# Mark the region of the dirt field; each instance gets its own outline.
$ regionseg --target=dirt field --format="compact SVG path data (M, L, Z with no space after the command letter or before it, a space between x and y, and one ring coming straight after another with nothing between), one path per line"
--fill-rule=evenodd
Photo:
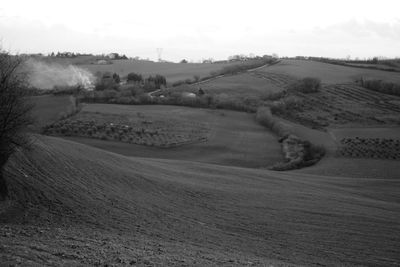
M173 146L167 149L162 147L148 146L141 135L142 145L136 145L140 142L115 142L102 140L98 138L83 138L73 134L65 138L129 156L149 157L187 160L246 167L265 167L273 164L282 159L281 150L276 136L255 121L254 115L241 112L190 108L184 107L155 105L147 106L114 105L100 104L89 104L83 107L82 112L89 112L94 113L99 112L103 114L123 116L135 120L146 118L154 123L147 125L140 124L140 128L153 131L159 125L158 130L160 134L155 134L151 137L146 134L143 135L150 144L155 139L160 143L161 134L168 140L177 139L185 137L185 133L193 133L194 138L207 137L196 142L189 142L185 145ZM204 135L198 129L205 129ZM138 118L138 114L142 114L143 118ZM186 129L180 133L178 129Z
M295 171L275 172L263 169L282 159L281 148L275 136L255 121L254 114L231 111L155 105L139 106L100 104L86 104L81 112L55 125L49 133L63 138L35 135L32 150L17 152L6 166L5 175L9 191L9 199L0 203L0 264L65 265L217 266L398 266L400 262L400 240L398 223L400 216L400 171L398 164L400 147L400 98L360 88L352 82L361 72L397 81L397 74L304 61L284 61L280 64L239 75L222 77L200 85L203 89L228 94L279 92L298 78L308 76L322 78L321 92L295 95L302 100L300 107L283 116L282 121L296 136L327 148L327 155L316 165ZM70 109L72 102L68 97L43 96L34 98L38 104L35 111L41 118L40 125L48 124ZM175 69L171 77L182 75Z
M136 264L141 265L231 265L282 266L286 264L312 266L316 265L345 266L351 265L396 266L400 261L398 217L400 218L399 179L372 178L328 177L294 172L280 173L263 170L227 167L181 161L129 158L57 138L39 137L30 153L20 153L14 156L6 168L7 180L11 197L8 201L0 203L0 261L7 264L52 265Z
M259 69L257 72L261 74L267 74L288 75L296 78L313 77L319 78L324 83L331 84L352 83L361 77L372 79L381 79L388 82L400 83L400 73L377 70L366 69L336 65L313 61L303 60L282 60L281 62L272 66Z

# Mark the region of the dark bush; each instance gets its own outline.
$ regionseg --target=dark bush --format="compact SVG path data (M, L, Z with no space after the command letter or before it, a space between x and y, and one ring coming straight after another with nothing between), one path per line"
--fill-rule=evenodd
M400 85L390 82L385 82L381 80L372 79L368 80L361 79L360 83L364 88L387 94L393 95L400 96Z
M162 85L165 86L166 86L166 78L164 76L157 74L155 76L151 76L151 74L145 81L145 83L151 84L153 85L155 89L160 89Z
M303 93L314 93L318 92L321 86L321 82L320 79L311 77L306 77L296 82L289 86L289 89L293 91L297 91Z
M143 79L142 75L137 73L132 72L128 74L127 77L127 81L130 82L142 82L143 80Z

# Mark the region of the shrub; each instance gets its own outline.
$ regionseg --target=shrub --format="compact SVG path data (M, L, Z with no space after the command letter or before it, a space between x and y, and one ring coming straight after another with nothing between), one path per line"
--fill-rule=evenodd
M143 80L143 79L142 75L134 72L132 72L128 74L127 77L127 81L130 82L142 82Z
M308 77L301 79L289 86L289 89L295 91L297 91L303 93L314 93L318 92L321 86L321 80L317 78Z
M154 87L154 89L160 89L162 85L165 86L166 86L166 78L164 76L157 74L154 77L150 75L145 81L145 86L147 83L147 87Z
M98 73L96 74L97 78L97 81L95 86L95 90L100 91L106 90L109 89L118 90L119 86L120 79L118 74L114 73L115 74L112 74L109 72L102 73L104 74Z
M382 93L400 96L400 85L390 82L386 82L379 80L374 79L368 80L361 79L360 83L364 88L380 92Z
M262 125L266 127L271 128L274 122L274 119L271 112L269 108L265 107L261 107L257 109L256 118L257 121Z
M267 107L259 107L257 110L256 116L256 120L262 125L270 129L271 130L280 137L284 137L288 135L289 131L285 125L280 121L273 116L270 109Z
M282 98L286 95L287 92L284 89L283 91L275 92L266 92L261 94L260 99L266 101L274 101L278 100Z
M280 142L282 142L282 150L285 155L286 161L280 162L269 167L268 169L282 171L300 168L312 165L318 162L325 154L325 150L323 147L314 145L308 141L304 141L292 134L286 125L278 119L275 119L268 107L258 107L256 115L256 120L262 125L268 128L280 137Z
M185 81L183 80L179 80L173 83L172 84L173 87L175 87L185 84Z
M292 95L290 95L278 101L274 101L271 106L271 109L272 113L277 114L285 114L285 113L294 111L300 109L304 101L300 98Z
M304 161L307 162L311 162L315 160L319 160L324 156L326 152L324 147L316 145L313 144L308 141L304 141L303 144L305 150Z

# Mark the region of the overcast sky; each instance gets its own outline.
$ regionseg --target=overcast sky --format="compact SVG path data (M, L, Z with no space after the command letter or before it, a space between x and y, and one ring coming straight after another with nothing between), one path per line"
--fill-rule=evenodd
M313 0L299 1L279 0L275 1L259 0L238 1L234 0L170 0L166 1L146 0L139 1L125 0L100 1L96 0L2 0L0 6L0 36L3 48L13 52L26 53L45 53L63 51L98 53L119 52L131 57L138 56L153 59L157 58L156 48L163 48L162 59L177 61L184 58L195 60L205 58L224 59L233 54L255 54L259 55L276 53L281 56L305 55L335 57L371 57L375 56L400 57L400 1L396 0L363 1L339 0Z

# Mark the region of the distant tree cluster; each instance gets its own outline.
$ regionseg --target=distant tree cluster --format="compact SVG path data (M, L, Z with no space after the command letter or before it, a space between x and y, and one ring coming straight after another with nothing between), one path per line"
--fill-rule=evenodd
M214 61L214 59L213 58L210 58L206 59L202 59L202 63L205 64L213 63Z
M118 53L103 54L99 55L95 55L87 53L82 54L84 53L66 52L60 52L54 53L56 52L52 52L47 56L51 57L66 58L75 58L81 56L96 56L102 58L106 58L116 60L128 59L128 57L127 56L123 54L121 55Z
M117 53L111 53L106 56L110 59L117 60L127 59L129 58L125 55L121 55Z
M155 86L153 87L160 90L161 86L166 86L166 78L164 76L157 74L155 76L151 76L151 74L145 81L145 86L146 84L149 85L151 87Z
M121 81L120 76L116 73L107 72L101 73L102 72L98 72L94 75L97 77L97 81L95 86L95 90L100 91L108 89L117 89Z
M153 76L153 75L148 76L147 78L143 78L143 74L132 72L127 75L126 80L126 85L133 86L136 88L140 88L145 91L152 91L160 88L167 85L166 78L162 75L157 74ZM120 90L121 85L125 84L124 82L121 82L121 77L116 73L106 72L102 73L98 72L94 75L98 78L95 87L95 91L114 90Z
M128 74L127 77L127 82L142 82L143 80L143 79L142 75L134 72L132 72Z
M55 53L53 52L48 55L51 57L68 58L73 58L81 56L93 56L93 54L86 54L70 52L59 52Z
M257 56L251 53L252 54L247 55L243 54L233 55L228 57L228 62L243 61L258 59L266 58L278 58L277 54L276 57L274 56L267 55L261 56Z

